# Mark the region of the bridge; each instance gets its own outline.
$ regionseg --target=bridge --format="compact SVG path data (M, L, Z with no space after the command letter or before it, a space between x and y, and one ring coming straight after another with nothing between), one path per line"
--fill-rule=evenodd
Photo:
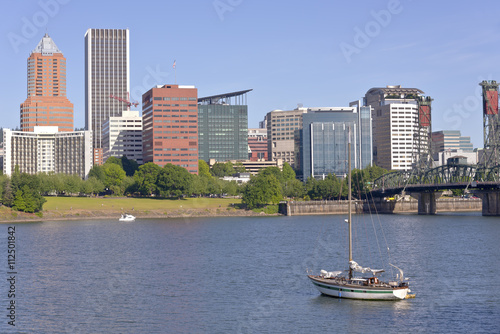
M452 163L433 168L431 140L431 98L418 97L416 101L418 108L417 129L414 134L413 153L412 159L414 168L410 171L390 172L375 180L371 192L372 197L380 197L391 196L401 193L409 193L414 197L418 198L418 214L436 214L436 198L440 196L443 190L454 189L468 189L482 199L482 209L483 215L500 216L500 124L499 101L499 84L495 81L483 81L479 84L482 88L483 102L483 131L484 147L480 164L475 166Z
M449 164L421 171L416 170L410 171L391 172L384 175L375 180L370 194L375 197L381 197L392 196L396 194L406 193L418 198L419 204L419 214L436 214L436 209L435 200L438 198L443 190L454 189L467 189L482 199L483 203L483 215L500 215L500 165L488 168L479 166L455 164Z

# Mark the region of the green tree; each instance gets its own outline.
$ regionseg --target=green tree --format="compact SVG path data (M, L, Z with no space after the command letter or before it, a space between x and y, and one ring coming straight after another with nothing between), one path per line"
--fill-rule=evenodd
M230 176L236 173L232 163L228 161L227 163L218 162L213 165L211 169L211 174L216 177Z
M2 204L8 207L12 207L13 205L14 200L14 196L11 185L11 182L9 178L7 178L5 183L4 184L4 188L2 196Z
M296 179L296 174L292 167L286 162L283 164L282 173L284 181L287 181Z
M139 170L134 174L134 178L137 184L137 188L140 194L144 196L149 196L156 192L157 187L156 184L158 175L161 169L159 166L151 162L149 162L139 167Z
M369 189L367 188L367 184L369 175L368 171L366 169L362 170L354 169L352 171L351 180L351 184L352 196L359 199L365 197Z
M93 176L88 178L88 179L84 181L82 189L83 193L90 195L98 194L104 191L105 189L104 183L100 181L97 177Z
M105 180L104 184L106 188L107 188L115 194L120 195L122 194L121 189L122 181L125 179L126 175L125 171L117 164L113 163L105 164L104 163L103 167L105 175Z
M285 179L284 180L283 174L279 167L271 166L269 167L267 167L259 171L258 175L266 176L271 175L272 175L277 179L281 186L283 184Z
M94 165L89 172L89 178L92 177L94 177L101 181L104 185L106 178L106 177L103 166L98 165Z
M203 160L199 160L198 163L198 175L201 177L206 177L211 178L212 176L210 173L210 168L207 163Z
M82 190L83 185L83 181L77 174L69 175L65 174L63 178L64 188L66 190L64 190L67 195L79 194Z
M200 196L208 194L208 182L213 177L209 174L211 176L207 177L208 176L193 175L193 179L191 184L191 188L190 192L195 195Z
M242 198L242 203L246 204L249 209L251 209L263 206L267 204L275 204L279 203L282 199L281 185L274 175L259 174L255 177L252 177L245 187Z
M246 171L246 169L242 162L236 162L233 167L234 167L235 173L245 173Z
M174 197L178 198L185 194L188 194L189 192L192 180L192 176L185 168L168 163L161 169L159 173L157 178L158 194L162 197Z
M126 176L133 176L138 169L139 167L138 163L134 160L132 159L128 159L124 154L121 158L122 167L126 174Z
M283 187L283 194L285 197L294 198L301 198L304 196L305 192L305 188L303 182L295 178L290 180L286 181Z
M14 199L12 208L15 210L20 211L24 211L26 208L26 204L24 200L23 192L20 188L16 193Z
M106 160L106 161L104 165L109 164L116 164L120 166L123 170L123 167L122 160L116 157L112 156Z

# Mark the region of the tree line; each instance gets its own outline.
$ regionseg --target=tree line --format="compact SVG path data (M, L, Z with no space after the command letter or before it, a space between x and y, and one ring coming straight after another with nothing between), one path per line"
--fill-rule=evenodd
M343 199L347 197L347 178L340 179L331 174L320 180L309 178L305 183L297 179L294 171L289 164L285 163L281 171L278 167L267 167L254 176L245 184L239 184L234 181L226 181L220 178L239 172L246 172L242 163L233 164L229 162L215 164L210 168L206 162L200 159L198 175L190 174L185 168L169 164L161 167L153 163L148 163L139 166L134 160L129 160L124 156L121 158L111 157L102 165L96 165L89 171L89 176L85 181L76 175L41 173L34 175L20 173L17 167L11 177L0 175L0 197L2 204L19 211L30 212L40 212L45 201L44 196L94 196L98 195L173 198L179 198L189 196L240 196L245 207L249 209L264 207L269 204L276 204L284 199L311 200ZM361 197L370 189L370 182L388 171L376 166L360 170L352 170L352 190L355 197Z

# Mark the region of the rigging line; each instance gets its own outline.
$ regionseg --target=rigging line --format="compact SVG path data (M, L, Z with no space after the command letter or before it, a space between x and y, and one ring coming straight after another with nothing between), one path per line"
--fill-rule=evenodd
M371 219L372 225L376 240L379 253L380 259L382 264L384 263L379 242L378 237L375 226L373 218L373 215L371 215ZM377 216L380 221L380 218L379 218L375 203L373 200L373 196L372 194L372 199L374 206L375 213Z
M385 232L382 226L381 222L380 217L378 214L375 203L373 198L373 194L371 194L372 198L372 201L374 205L374 208L376 212L378 221L384 238L385 244L387 251L389 263L392 263L390 251L385 234ZM378 243L378 237L377 239L377 244L379 248L380 255L382 260L383 262L383 260L379 244ZM393 270L391 265L391 277L395 276L394 275ZM373 220L372 218L372 222L373 224Z

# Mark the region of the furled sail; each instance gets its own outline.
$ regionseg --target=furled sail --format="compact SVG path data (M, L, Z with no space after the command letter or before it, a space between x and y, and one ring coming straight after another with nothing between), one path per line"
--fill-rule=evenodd
M383 269L372 269L368 267L364 267L360 266L357 262L353 261L349 261L349 265L352 270L357 272L364 273L370 272L374 274L376 274L380 273L384 271Z

